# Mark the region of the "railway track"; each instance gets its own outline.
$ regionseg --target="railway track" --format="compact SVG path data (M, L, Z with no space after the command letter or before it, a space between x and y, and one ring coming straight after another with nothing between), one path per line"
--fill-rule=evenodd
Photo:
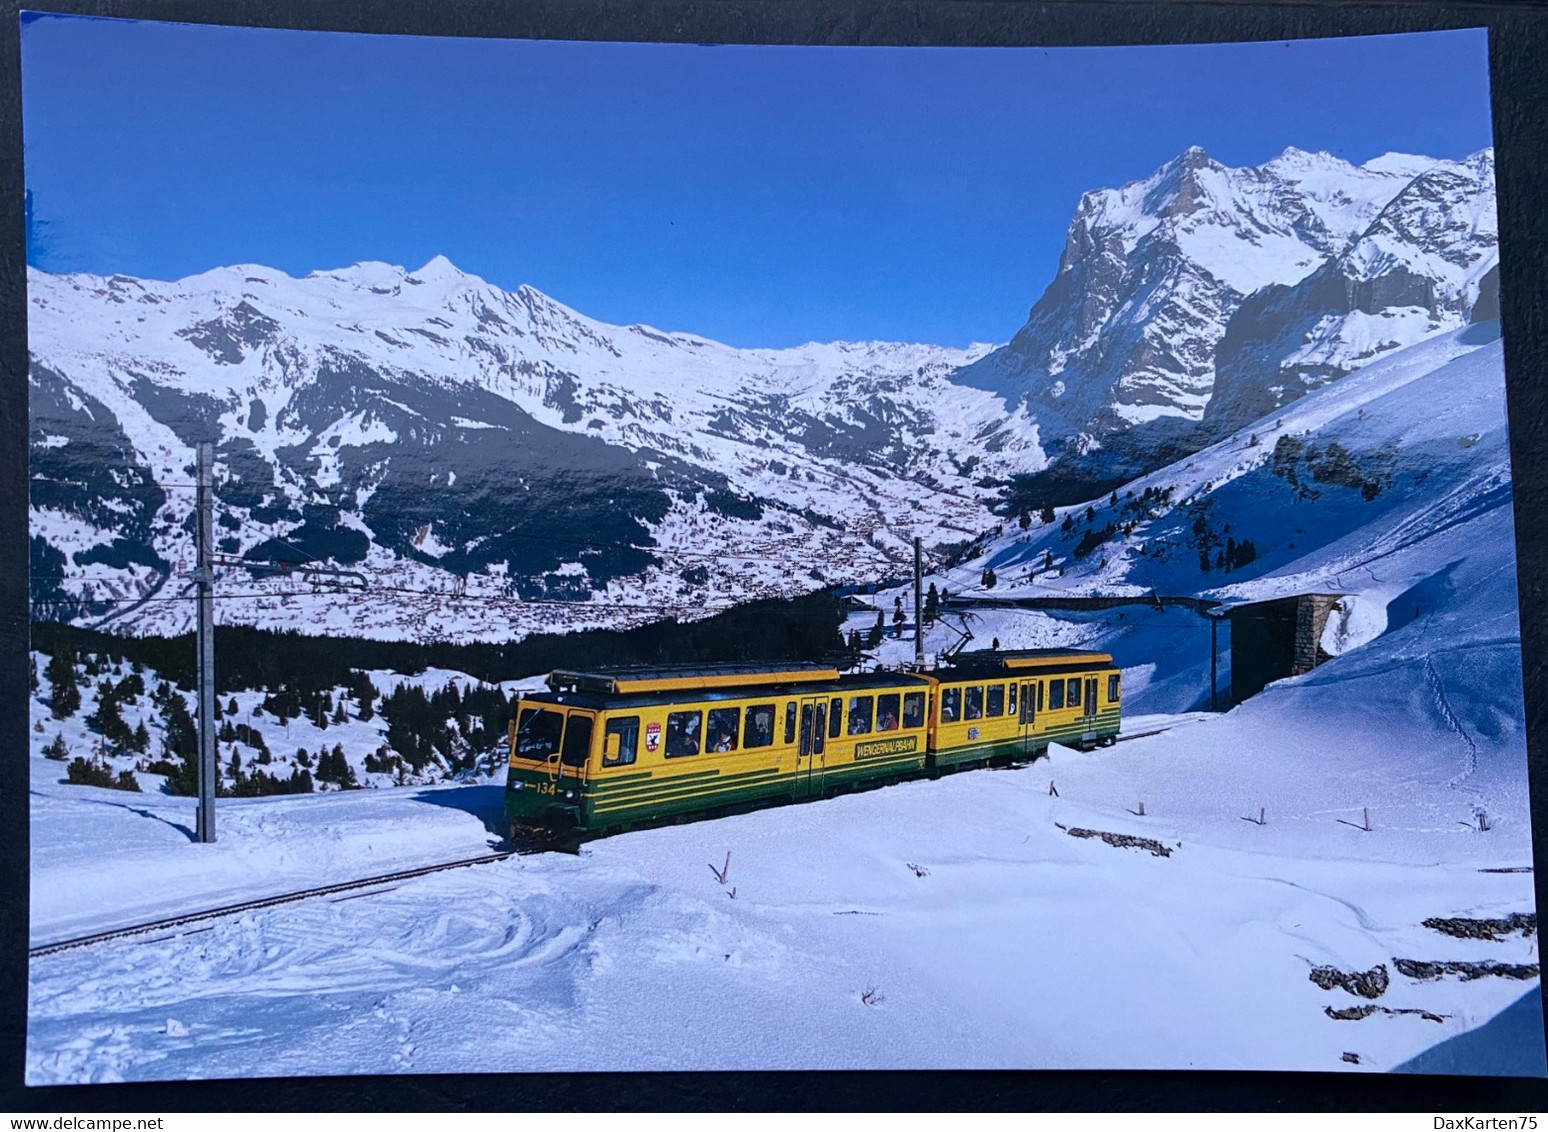
M339 895L345 900L372 894L368 890L409 880L439 872L502 861L512 856L560 847L560 840L539 838L531 843L489 854L301 890L184 914L144 923L51 942L28 948L29 960L99 943L157 932L183 933L176 930L205 921L300 901ZM1146 737L1170 730L1176 723L1131 734L1119 734L1117 742Z
M37 958L102 942L160 931L173 930L204 921L299 901L347 893L370 895L358 891L412 879L429 874L504 860L523 851L514 849L474 857L276 895L78 937L56 941L29 948L29 958Z

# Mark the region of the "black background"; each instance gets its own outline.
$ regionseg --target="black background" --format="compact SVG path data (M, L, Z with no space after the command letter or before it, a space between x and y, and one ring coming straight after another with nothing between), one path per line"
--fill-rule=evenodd
M453 36L901 46L1156 44L1374 34L1485 26L1489 28L1502 271L1502 311L1512 457L1535 857L1542 860L1548 810L1543 662L1545 657L1544 556L1548 549L1548 447L1543 353L1548 337L1548 8L1526 3L994 3L952 0L94 0L50 0L26 8L91 15L326 30ZM24 1088L28 854L26 374L19 3L6 0L0 31L0 455L0 705L0 999L0 1111L123 1112L258 1110L958 1110L1361 1110L1511 1112L1548 1110L1548 1081L1369 1074L1073 1071L604 1074L522 1074L515 1063L508 1075L300 1078ZM1548 907L1548 884L1537 874L1537 907Z

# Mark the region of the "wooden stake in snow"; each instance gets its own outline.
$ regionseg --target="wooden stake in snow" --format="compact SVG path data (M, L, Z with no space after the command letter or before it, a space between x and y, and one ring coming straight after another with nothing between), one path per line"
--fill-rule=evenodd
M728 851L723 868L717 871L712 864L707 866L711 868L712 873L721 885L725 885L727 878L731 853Z
M1363 808L1364 819L1364 823L1363 827L1364 831L1368 832L1372 831L1370 820L1368 807Z
M1260 807L1259 825L1266 825L1266 808Z
M1059 795L1054 783L1051 779L1048 792L1050 796L1058 797Z
M1137 816L1145 816L1145 806L1142 800L1138 803L1138 807Z
M1480 832L1487 832L1491 828L1488 821L1487 815L1484 811L1480 810L1478 816L1478 823Z

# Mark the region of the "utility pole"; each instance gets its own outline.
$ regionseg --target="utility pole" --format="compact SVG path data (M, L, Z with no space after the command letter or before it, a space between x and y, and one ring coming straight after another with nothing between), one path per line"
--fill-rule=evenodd
M917 534L913 540L914 577L913 582L915 633L915 663L922 666L924 661L924 651L922 635L922 563L921 538Z
M213 444L201 441L197 446L196 538L197 564L194 576L197 588L197 632L198 734L199 742L197 774L199 800L196 821L197 840L202 844L216 841L215 818L215 798L218 771L215 744L214 599L213 590L213 499L212 482Z

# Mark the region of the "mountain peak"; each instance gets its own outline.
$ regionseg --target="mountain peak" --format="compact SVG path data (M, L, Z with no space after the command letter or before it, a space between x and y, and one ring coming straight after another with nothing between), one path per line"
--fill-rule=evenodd
M408 275L408 279L421 283L457 283L471 278L443 254L436 254L424 266Z

